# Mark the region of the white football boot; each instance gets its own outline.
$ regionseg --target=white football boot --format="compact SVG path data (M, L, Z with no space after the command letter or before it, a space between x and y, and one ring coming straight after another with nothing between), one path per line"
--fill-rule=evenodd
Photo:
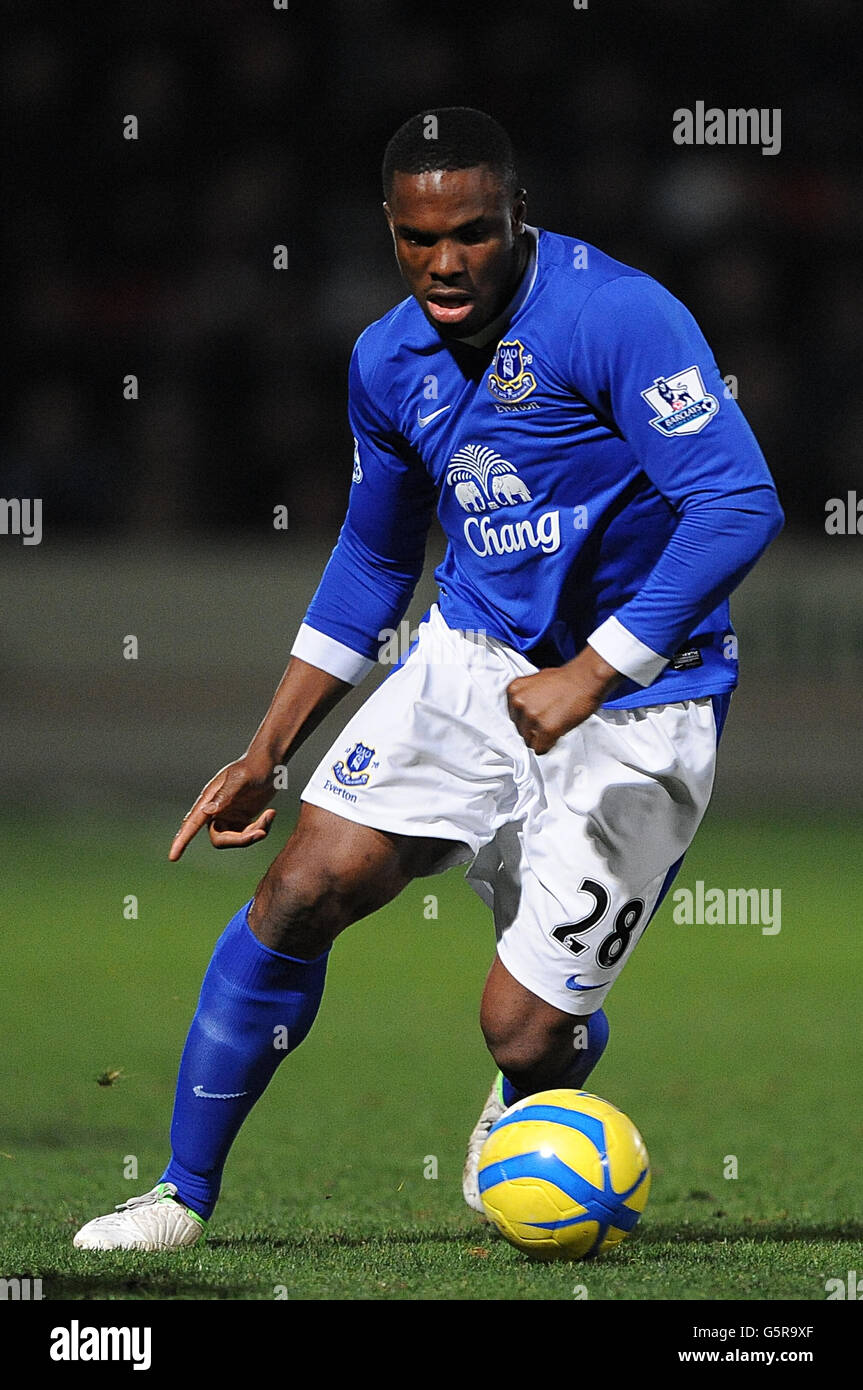
M485 1211L479 1192L478 1173L480 1153L492 1127L504 1113L506 1109L501 1092L503 1076L498 1072L479 1119L470 1136L463 1172L462 1183L464 1199L467 1205L473 1210L484 1215Z
M177 1187L172 1183L161 1182L146 1194L132 1198L116 1207L115 1212L92 1220L83 1226L74 1237L73 1244L80 1249L103 1250L133 1249L151 1251L164 1251L194 1244L204 1233L206 1222L197 1214L176 1200Z

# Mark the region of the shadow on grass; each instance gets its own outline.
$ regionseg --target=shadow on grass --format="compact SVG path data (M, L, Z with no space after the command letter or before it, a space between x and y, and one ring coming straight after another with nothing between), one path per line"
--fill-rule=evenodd
M45 1262L39 1263L39 1274L50 1291L50 1300L104 1301L109 1300L193 1300L197 1299L271 1301L272 1293L257 1295L251 1282L222 1283L225 1271L213 1268L214 1281L209 1283L197 1268L194 1276L185 1277L176 1261L183 1261L185 1251L136 1257L134 1252L116 1252L120 1259L156 1260L169 1262L144 1273L122 1268L82 1268L78 1274L53 1269ZM188 1251L197 1261L209 1254L242 1257L289 1250L320 1257L326 1250L357 1248L386 1250L429 1243L475 1247L489 1237L500 1239L495 1232L483 1228L473 1233L442 1229L427 1232L348 1234L341 1232L306 1233L292 1238L251 1234L232 1238L210 1238ZM105 1259L104 1255L82 1253L81 1259Z
M50 1292L46 1294L46 1301L84 1301L88 1302L123 1301L146 1301L245 1300L249 1295L249 1285L225 1286L166 1274L160 1278L156 1276L148 1278L125 1278L119 1274L106 1274L100 1275L91 1274L52 1276L45 1281Z
M50 1299L90 1301L121 1300L219 1300L270 1301L272 1294L256 1295L252 1283L240 1280L226 1284L207 1281L199 1268L187 1278L174 1261L183 1259L183 1251L164 1257L172 1266L152 1269L146 1274L120 1269L83 1269L78 1273L55 1271L40 1263L40 1273L50 1291ZM319 1257L339 1249L366 1249L395 1254L399 1247L415 1247L427 1244L461 1247L468 1251L485 1246L506 1249L502 1238L489 1226L479 1226L474 1230L439 1228L427 1231L349 1233L337 1231L283 1236L250 1233L234 1237L211 1238L193 1250L196 1259L205 1254L235 1256L292 1251ZM668 1224L648 1225L609 1258L619 1266L628 1264L639 1248L643 1258L652 1247L671 1246L685 1252L687 1247L755 1243L827 1242L860 1244L863 1239L863 1222L815 1225L775 1220L685 1227ZM255 1270L254 1279L268 1277ZM213 1277L225 1275L216 1268Z
M451 1244L463 1242L473 1247L487 1238L497 1239L497 1233L487 1226L478 1226L477 1231L465 1231L461 1229L443 1229L409 1232L371 1232L350 1234L343 1232L306 1233L294 1236L264 1235L251 1233L235 1237L208 1238L206 1244L208 1249L238 1252L268 1248L275 1250L308 1250L329 1248L358 1248L380 1246L420 1245L428 1243Z
M717 1222L701 1225L682 1225L651 1223L640 1230L637 1237L639 1244L666 1244L683 1245L719 1242L729 1244L745 1242L768 1243L788 1243L799 1241L861 1242L863 1238L863 1221L851 1221L817 1225L796 1223L788 1218L745 1222L738 1218L730 1219L725 1223Z
M653 1223L639 1229L635 1238L639 1245L673 1244L680 1246L715 1243L789 1243L797 1241L863 1242L863 1222L857 1221L823 1225L797 1224L786 1219L745 1222L736 1219L727 1222L693 1226ZM479 1224L472 1230L445 1228L430 1231L361 1233L330 1232L288 1237L255 1234L207 1239L207 1248L238 1252L266 1248L277 1250L292 1250L360 1247L463 1243L471 1248L489 1241L503 1244L503 1239L492 1226ZM632 1248L628 1241L622 1249Z

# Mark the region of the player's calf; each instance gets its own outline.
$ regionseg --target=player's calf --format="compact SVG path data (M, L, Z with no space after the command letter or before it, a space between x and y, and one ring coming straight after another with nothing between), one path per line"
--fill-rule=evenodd
M587 1029L587 1019L579 1020L567 1016L553 1024L534 1023L517 1031L505 1027L485 1025L483 1030L487 1045L498 1067L514 1092L525 1095L543 1090L570 1086L578 1090L584 1078L584 1058L578 1046L580 1038Z
M496 957L488 978L482 1001L481 1024L487 1045L504 1077L503 1098L507 1106L523 1095L559 1087L581 1088L601 1055L607 1042L608 1028L604 1013L598 1011L589 1017L573 1016L547 1003L518 982Z
M480 1018L487 1044L500 1070L469 1139L462 1180L463 1194L467 1205L482 1215L484 1210L479 1191L478 1174L480 1155L491 1128L509 1106L526 1095L542 1090L562 1088L581 1089L601 1056L608 1039L608 1022L601 1008L588 1017L576 1017L551 1006L516 981L496 957L486 984Z
M412 877L429 872L442 852L453 849L449 842L390 836L355 825L320 809L304 805L298 828L261 883L256 900L237 911L216 944L181 1060L171 1131L172 1157L155 1190L119 1213L87 1224L77 1243L93 1248L168 1248L195 1239L215 1206L229 1149L242 1124L285 1056L301 1044L313 1023L322 997L330 943L343 928L388 902ZM148 1227L143 1234L137 1229L142 1219Z

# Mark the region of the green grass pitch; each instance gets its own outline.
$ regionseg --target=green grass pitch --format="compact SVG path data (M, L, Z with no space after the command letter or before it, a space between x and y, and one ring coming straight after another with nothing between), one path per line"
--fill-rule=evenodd
M479 995L493 946L490 917L456 872L414 883L396 903L346 934L334 949L322 1012L309 1039L283 1066L242 1132L228 1163L222 1200L205 1244L169 1256L74 1252L70 1239L79 1224L152 1185L163 1166L177 1060L213 939L255 884L285 827L282 815L268 847L221 855L197 843L178 867L164 861L172 826L69 817L65 824L17 820L0 827L16 868L3 876L0 1176L0 1274L41 1276L46 1299L571 1300L582 1284L589 1299L825 1300L825 1280L861 1268L863 1119L859 1107L859 1025L863 948L856 907L863 896L859 825L785 820L705 823L677 886L770 887L782 892L782 931L770 937L755 926L677 926L667 901L608 1000L611 1043L589 1086L631 1114L646 1139L654 1170L652 1195L639 1229L611 1256L581 1264L535 1265L498 1238L462 1205L459 1182L464 1147L493 1073L477 1024ZM124 899L137 896L138 920L124 917ZM115 1085L99 1086L96 1076L121 1068ZM730 1155L737 1159L737 1179L724 1177Z

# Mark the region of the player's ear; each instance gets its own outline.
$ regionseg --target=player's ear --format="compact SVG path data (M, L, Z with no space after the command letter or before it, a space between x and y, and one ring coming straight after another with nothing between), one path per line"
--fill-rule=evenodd
M526 190L520 188L516 193L512 203L511 216L514 235L518 236L523 234L527 207L527 197Z
M392 214L388 204L385 200L382 205L389 228L391 233L394 235L394 223Z

